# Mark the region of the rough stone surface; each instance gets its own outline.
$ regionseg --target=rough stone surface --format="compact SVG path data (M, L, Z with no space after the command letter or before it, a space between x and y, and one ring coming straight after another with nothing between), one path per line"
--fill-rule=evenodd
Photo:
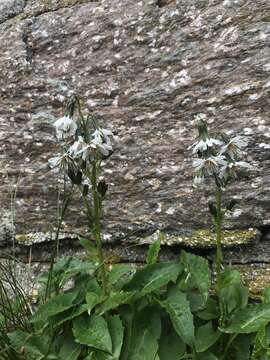
M29 238L29 233L50 233L56 224L58 177L56 171L46 172L42 167L57 150L52 123L61 115L65 98L75 92L81 95L87 108L103 118L104 124L117 132L119 143L105 170L105 176L109 184L104 223L106 238L126 237L132 231L151 232L159 229L187 233L208 227L210 223L206 202L212 197L210 189L199 191L192 188L192 157L188 148L196 135L194 116L199 112L206 114L212 131L224 130L233 135L244 134L249 140L246 157L259 169L248 178L234 185L228 190L229 196L239 200L239 205L226 220L226 229L270 229L270 120L269 116L270 72L270 2L266 0L145 0L141 1L123 0L78 1L74 0L3 0L0 5L0 136L0 189L1 215L10 211L11 194L17 184L16 198L14 202L16 230L18 236ZM85 228L80 201L74 200L65 223L65 232L83 233Z
M1 23L8 19L13 17L19 14L23 11L26 1L24 0L1 0L0 7L0 23Z

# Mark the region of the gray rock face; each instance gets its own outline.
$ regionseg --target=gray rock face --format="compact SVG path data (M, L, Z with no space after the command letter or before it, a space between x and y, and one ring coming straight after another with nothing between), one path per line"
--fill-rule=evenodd
M0 23L1 23L10 18L15 16L23 11L25 4L25 0L1 0L0 7Z
M268 0L217 0L135 1L131 0L75 1L26 1L3 1L0 6L0 75L0 136L0 200L3 208L9 210L10 198L9 191L12 183L18 182L15 204L17 233L50 232L56 221L58 174L41 170L47 160L58 151L52 125L56 118L62 114L64 101L67 96L75 92L81 95L87 108L103 118L106 126L114 129L119 137L119 143L105 170L105 177L110 186L105 211L104 227L108 237L128 233L133 230L162 229L185 232L210 226L206 201L214 194L207 188L201 192L192 188L192 155L188 148L196 136L194 116L198 113L206 113L212 131L224 130L233 135L246 135L249 141L246 158L259 169L247 179L232 186L227 194L240 201L239 207L226 219L226 228L231 229L261 228L270 225L270 120L269 116L270 72L270 25L269 20L270 4ZM78 199L73 202L65 223L65 231L83 232L85 220L82 216L82 206Z

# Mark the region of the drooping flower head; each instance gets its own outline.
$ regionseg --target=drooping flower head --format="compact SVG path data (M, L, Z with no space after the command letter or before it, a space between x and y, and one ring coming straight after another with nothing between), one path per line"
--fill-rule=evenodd
M227 155L232 159L233 159L236 157L240 157L242 154L242 149L246 147L248 143L247 144L247 140L240 136L236 136L226 142L225 143L222 147L220 151L222 154Z
M56 131L56 135L61 147L62 153L48 160L50 168L59 168L59 170L69 177L72 183L79 186L82 191L86 194L90 188L90 184L92 180L91 173L96 170L98 175L101 168L101 162L112 154L113 150L113 143L114 137L113 132L98 125L98 120L94 114L89 114L85 116L82 111L80 102L77 96L73 96L67 103L65 115L57 120L54 124Z
M73 161L73 160L69 153L67 152L66 152L62 154L59 154L55 157L49 159L48 162L50 168L54 168L58 167L61 173L67 170L70 165Z
M198 137L198 141L189 147L193 148L192 153L195 154L199 153L203 155L203 154L207 153L208 155L213 154L212 150L216 147L214 146L219 146L223 144L223 142L218 139L209 136L207 125L205 118L206 118L204 114L197 114L195 118L197 122L197 126L199 134Z
M113 134L110 130L102 128L99 128L95 130L95 131L92 135L91 146L99 151L102 155L107 156L111 153L113 149L112 146Z
M56 135L58 140L63 141L72 139L75 135L77 130L77 125L75 121L70 117L68 116L64 116L60 118L54 123L54 125L56 129Z
M81 160L85 161L89 160L91 151L91 145L85 142L82 136L79 136L77 140L70 146L69 151L70 155L76 160L82 159Z
M227 136L221 133L220 140L210 136L209 134L205 117L201 115L196 117L199 135L197 142L189 147L193 149L191 153L197 154L198 159L194 160L193 165L195 169L195 176L193 184L196 187L204 183L205 177L213 177L218 187L223 188L232 180L237 178L243 169L253 169L253 167L245 161L240 161L243 154L242 149L247 146L247 140L240 136L236 136L231 139Z

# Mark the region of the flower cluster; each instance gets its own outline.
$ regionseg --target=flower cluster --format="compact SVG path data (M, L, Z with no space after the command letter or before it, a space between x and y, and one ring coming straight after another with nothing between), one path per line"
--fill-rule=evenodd
M189 149L192 149L192 153L197 155L199 158L194 160L193 165L196 173L193 184L196 187L204 183L206 177L210 176L214 177L216 184L219 188L223 188L233 179L237 178L240 173L243 169L254 169L247 161L240 161L240 159L243 154L243 150L247 145L247 140L240 136L236 136L230 139L225 134L221 134L218 138L210 136L208 130L204 115L199 113L196 117L199 135L197 142L191 145Z
M74 184L84 184L85 180L82 175L81 170L85 169L95 161L103 160L111 155L113 151L113 147L112 145L114 138L113 134L110 130L97 126L96 121L89 116L85 119L81 113L79 118L76 122L71 115L66 115L58 119L54 124L56 131L56 136L61 145L62 153L48 160L50 168L58 167L62 172L66 172Z

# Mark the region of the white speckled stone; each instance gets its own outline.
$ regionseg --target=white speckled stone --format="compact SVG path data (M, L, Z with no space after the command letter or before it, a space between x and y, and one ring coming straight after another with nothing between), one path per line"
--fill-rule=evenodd
M9 210L10 199L8 190L10 180L20 178L16 202L16 234L49 233L56 224L57 172L42 171L46 161L58 151L52 125L56 118L61 115L66 97L75 92L81 95L87 108L103 118L104 125L115 129L119 139L115 152L106 166L105 178L110 184L105 208L104 227L109 234L119 231L126 234L133 229L157 228L182 229L206 228L211 223L206 203L213 195L208 191L195 191L192 187L192 155L188 148L196 136L194 116L199 112L206 115L212 131L224 130L231 135L244 135L249 139L246 158L260 170L246 180L232 186L227 193L240 202L235 215L226 218L226 228L260 227L269 224L270 202L269 196L270 168L269 146L270 142L269 89L270 28L265 16L270 12L270 0L163 0L159 8L156 1L112 0L97 1L77 0L30 0L26 2L17 0L1 0L0 5L0 75L0 201L3 209ZM86 226L80 203L75 198L65 224L65 232L69 232Z

